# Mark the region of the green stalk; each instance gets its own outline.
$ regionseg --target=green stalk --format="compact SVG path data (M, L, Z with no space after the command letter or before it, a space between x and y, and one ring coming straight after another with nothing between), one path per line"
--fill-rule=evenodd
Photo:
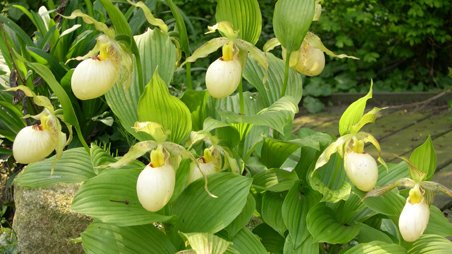
M239 84L239 99L240 109L240 113L241 115L245 115L244 97L243 94L243 84L242 79Z
M192 63L188 62L185 64L186 70L186 82L187 90L191 91L192 89L193 91L193 87L191 73L191 64Z
M242 83L243 78L242 77L239 84L239 97L240 113L241 115L245 115L245 108L243 90L243 81ZM239 57L242 68L241 78L242 76L243 76L243 71L246 65L248 54L246 51L240 51L239 53Z
M91 0L85 0L85 4L87 9L87 12L89 16L94 17L93 6Z
M286 96L285 95L287 87L288 80L289 74L289 68L290 56L291 52L287 51L286 53L286 57L284 73L284 81L282 90L281 95L280 97Z
M184 56L187 57L191 55L191 53L189 47L189 43L187 31L184 19L183 18L178 7L176 6L172 0L166 0L166 2L172 13L175 19L177 28L179 33L179 40L181 47L182 51L184 52ZM191 66L189 62L186 65L187 90L192 90Z

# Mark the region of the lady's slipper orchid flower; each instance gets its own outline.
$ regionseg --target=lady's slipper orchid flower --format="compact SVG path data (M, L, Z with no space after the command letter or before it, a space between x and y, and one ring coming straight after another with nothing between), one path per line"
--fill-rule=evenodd
M241 80L242 68L240 62L237 57L233 53L233 44L226 44L223 48L223 56L215 61L208 67L205 80L207 89L209 94L213 97L218 99L226 97L232 94L237 88Z
M429 205L426 202L419 185L417 185L411 189L405 205L400 215L399 220L399 229L402 236L404 240L408 242L412 242L416 240L421 237L426 228L428 224L430 213Z
M359 189L363 191L369 191L374 188L378 179L378 167L376 162L374 158L370 155L366 153L358 153L353 151L345 152L344 161L344 167L347 175L351 182Z
M96 98L101 96L108 92L119 78L120 68L120 46L111 39L104 35L98 38L99 55L83 60L75 69L71 79L71 87L74 94L79 100L87 100Z
M160 210L169 202L173 193L175 185L175 171L165 158L165 155L161 147L151 152L151 163L145 167L138 177L136 188L139 201L146 210L153 212Z

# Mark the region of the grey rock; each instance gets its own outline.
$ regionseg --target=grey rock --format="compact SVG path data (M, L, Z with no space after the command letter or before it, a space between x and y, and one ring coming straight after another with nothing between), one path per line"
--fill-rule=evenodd
M47 254L56 253L60 254L69 253L84 253L80 244L75 244L72 240L79 237L91 221L89 218L71 211L71 203L80 185L59 185L50 188L32 189L16 186L14 196L16 209L13 224L13 228L16 233L18 241L18 248L21 254Z

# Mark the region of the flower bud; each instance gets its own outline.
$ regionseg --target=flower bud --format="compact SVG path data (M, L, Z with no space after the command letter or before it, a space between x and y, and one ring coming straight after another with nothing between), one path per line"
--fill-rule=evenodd
M376 162L374 158L370 155L366 153L357 153L352 151L345 153L344 166L347 176L354 185L359 189L366 192L374 188L378 179L378 167Z
M237 88L241 80L241 72L242 70L241 65L238 59L234 58L231 60L224 60L223 58L219 58L210 65L207 70L205 80L208 92L211 96L218 99L226 97L232 94Z
M25 127L19 131L13 143L13 155L15 159L18 163L26 164L42 160L52 153L55 149L57 145L57 141L51 131L45 128L40 125L34 125Z
M410 194L402 211L399 218L399 229L402 236L404 240L408 242L412 242L418 239L422 235L426 228L428 224L429 219L430 211L429 207L421 193L418 185L410 190Z
M316 76L320 74L323 70L325 66L325 57L323 51L317 48L311 46L308 42L304 41L301 46L298 52L298 61L294 68L299 72L305 75L310 76Z

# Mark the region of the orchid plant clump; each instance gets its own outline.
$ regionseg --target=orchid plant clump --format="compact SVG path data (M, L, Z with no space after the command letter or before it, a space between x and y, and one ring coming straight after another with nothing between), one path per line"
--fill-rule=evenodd
M0 92L0 105L9 113L1 116L12 123L9 129L0 133L12 146L11 153L17 164L28 164L15 179L16 185L34 188L63 183L79 183L80 187L72 202L72 211L94 218L92 223L77 239L86 253L212 253L422 253L435 243L437 254L452 247L446 237L452 235L452 225L431 202L434 191L452 196L451 190L430 180L436 169L436 154L430 139L397 164L385 163L379 142L371 133L363 131L363 127L374 122L383 109L375 108L365 113L367 101L372 98L372 83L368 93L345 109L339 123L339 138L304 128L293 133L293 122L303 93L303 79L321 74L329 57L357 59L344 54L337 54L326 48L319 37L310 30L312 22L321 22L321 1L309 0L302 1L278 0L274 6L272 23L275 38L268 40L261 50L256 45L262 33L263 20L258 0L218 0L213 24L206 31L216 35L193 51L182 6L176 6L172 0L162 1L175 19L163 20L155 17L149 1L121 3L99 0L94 6L87 0L83 9L68 3L67 8L42 12L43 16L25 9L39 30L33 40L5 18L1 19L3 40L0 48L8 65L16 74L17 86ZM205 68L205 84L193 87L191 67L212 54L222 54ZM7 102L20 91L26 94L21 106ZM27 127L22 116L36 118L36 124ZM185 73L184 84L178 84L173 77ZM281 45L282 57L271 52Z

